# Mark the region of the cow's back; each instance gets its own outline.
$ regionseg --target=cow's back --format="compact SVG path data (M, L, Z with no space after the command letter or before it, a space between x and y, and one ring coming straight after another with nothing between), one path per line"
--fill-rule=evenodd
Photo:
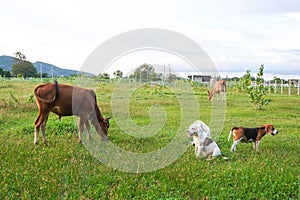
M90 90L78 87L63 84L59 84L58 91L58 98L56 99L55 106L53 112L59 115L64 116L74 115L81 116L88 116L92 111L93 113L94 103L94 98L91 93Z
M90 90L65 84L50 83L44 84L36 87L35 92L36 99L38 104L40 108L47 111L48 110L60 116L83 115L87 115L87 113L91 113L94 106L94 98L91 93Z

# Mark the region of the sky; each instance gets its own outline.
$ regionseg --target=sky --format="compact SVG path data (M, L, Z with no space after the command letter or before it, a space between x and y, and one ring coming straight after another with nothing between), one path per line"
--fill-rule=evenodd
M62 68L80 70L88 57L97 47L113 37L122 33L138 29L150 28L170 30L186 36L201 46L213 62L220 74L225 75L231 75L244 72L248 69L255 72L262 63L265 67L265 72L274 75L292 75L296 78L300 78L300 0L294 0L210 0L153 0L149 1L135 0L117 1L87 0L83 1L71 0L58 1L58 0L47 1L29 0L25 1L17 0L1 0L0 5L0 55L14 56L15 51L21 51L32 62L41 61L49 63ZM168 55L164 52L136 51L126 55L115 61L114 66L122 71L127 66L139 65L145 63L174 66L175 70L185 69L184 62L173 55Z

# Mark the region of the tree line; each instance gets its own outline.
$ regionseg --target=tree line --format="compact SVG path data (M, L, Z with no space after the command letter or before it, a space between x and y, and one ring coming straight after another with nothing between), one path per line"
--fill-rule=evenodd
M11 69L12 74L8 71L4 71L1 67L0 70L0 76L5 77L15 77L24 78L33 77L37 77L41 76L38 74L37 70L31 62L26 60L27 59L25 55L19 51L18 51L13 55L15 55L14 60L14 62L12 66L12 71ZM155 72L155 68L150 64L145 63L136 68L136 69L128 78L134 79L141 82L159 81L163 80L170 81L178 78L177 76L173 74L168 74L166 78L162 73L157 73ZM123 72L120 70L116 70L113 74L114 78L123 78ZM110 75L107 73L102 73L97 76L97 78L104 79L110 79ZM47 73L43 73L41 77L47 77L48 75ZM76 76L75 74L71 76Z
M31 62L26 60L26 56L19 51L17 51L14 58L14 62L12 66L12 75L9 71L5 71L0 67L0 76L5 77L17 77L21 78L36 77L40 77L40 74L38 74L37 70ZM150 64L145 63L136 68L134 72L125 78L135 79L136 81L143 82L159 81L172 82L172 80L176 80L181 79L174 74L170 73L166 75L164 74L155 72L155 67ZM269 83L283 83L285 84L289 81L275 77ZM111 79L110 75L107 73L102 73L97 75L97 78L102 79ZM113 74L114 78L123 78L123 72L120 70L116 70ZM223 78L224 80L229 81L240 82L244 77L234 77L232 78ZM255 81L255 78L249 74L249 81ZM43 78L48 77L48 73L43 73L42 76ZM71 77L79 75L75 74Z
M173 80L181 79L178 77L174 74L170 73L170 72L166 75L162 73L157 73L155 70L154 66L150 64L145 63L136 68L134 72L125 78L133 79L140 82L162 81L170 82ZM114 72L113 75L116 78L124 78L123 76L123 72L119 70L118 70ZM97 77L101 79L110 79L110 77L108 73L102 73L97 76Z

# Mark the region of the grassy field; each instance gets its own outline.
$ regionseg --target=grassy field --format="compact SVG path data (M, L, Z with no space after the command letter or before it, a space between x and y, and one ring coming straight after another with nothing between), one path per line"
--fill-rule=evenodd
M59 121L57 116L50 114L47 126L47 138L50 144L46 146L41 142L36 147L33 143L33 124L37 114L37 107L33 97L33 89L41 82L11 81L1 81L0 89L0 199L171 199L299 199L300 172L299 168L300 154L299 132L300 128L300 96L290 95L271 94L272 103L264 110L260 111L253 110L246 93L238 93L231 88L227 93L226 117L222 132L216 140L223 154L229 157L228 161L218 158L211 161L195 157L194 150L192 146L173 163L162 169L146 173L126 173L108 167L93 157L82 144L78 144L77 139L76 117L66 117ZM140 139L131 137L122 131L112 118L109 133L109 140L127 151L137 152L154 151L169 143L177 129L180 110L176 96L166 88L155 88L145 85L134 91L129 105L131 118L137 125L144 126L150 122L148 111L151 105L159 104L165 108L168 117L163 128L155 137ZM239 125L254 127L259 126L266 123L273 123L280 133L275 136L267 135L261 140L259 153L254 151L251 144L239 144L235 153L229 151L232 141L227 143L227 137L231 127ZM105 116L112 116L111 96L114 88L114 83L98 83L96 90L99 106ZM207 101L207 92L205 87L194 90L200 105L199 114L201 120L210 125L211 109L211 103Z

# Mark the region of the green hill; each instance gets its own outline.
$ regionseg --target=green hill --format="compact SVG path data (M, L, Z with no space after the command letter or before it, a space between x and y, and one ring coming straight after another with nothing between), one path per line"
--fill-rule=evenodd
M52 76L52 72L53 74L53 76L57 77L57 76L61 77L62 76L69 76L74 74L78 74L79 72L79 71L75 70L65 69L58 67L54 65L39 61L38 62L32 63L37 70L38 73L40 73L40 69L42 68L42 73L46 73L49 75L47 76ZM0 56L0 68L1 68L5 71L10 71L11 73L12 66L14 62L14 57L8 56L2 55L4 56ZM84 72L80 72L81 73L83 73L89 76L95 76L95 75L90 73Z

